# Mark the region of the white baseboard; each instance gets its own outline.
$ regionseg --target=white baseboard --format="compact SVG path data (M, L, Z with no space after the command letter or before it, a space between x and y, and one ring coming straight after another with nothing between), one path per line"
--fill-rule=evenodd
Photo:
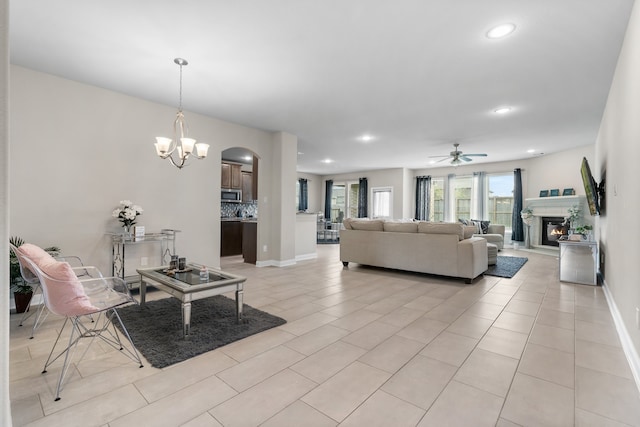
M256 267L267 267L271 266L280 267L284 267L293 265L297 264L295 259L290 259L292 260L285 260L281 261L275 260L257 261L256 263Z
M296 262L301 261L313 259L315 259L318 257L317 253L313 253L299 255L295 255L297 256L295 258Z
M604 279L602 282L602 287L620 339L622 347L630 366L637 388L640 392L640 357L633 343L612 295Z

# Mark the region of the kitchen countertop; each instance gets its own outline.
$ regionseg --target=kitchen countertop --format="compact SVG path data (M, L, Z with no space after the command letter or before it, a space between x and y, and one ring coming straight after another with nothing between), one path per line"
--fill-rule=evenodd
M221 222L249 222L249 223L253 222L257 222L258 218L251 218L231 217L223 218L225 217L221 218L220 219Z

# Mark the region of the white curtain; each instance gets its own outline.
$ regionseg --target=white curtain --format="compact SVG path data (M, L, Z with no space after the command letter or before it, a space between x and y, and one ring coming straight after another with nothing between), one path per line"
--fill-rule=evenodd
M472 182L471 218L474 219L483 220L488 219L487 205L488 199L488 195L486 177L486 172L474 172Z
M444 217L446 221L457 222L457 218L454 218L456 212L455 201L454 192L455 194L455 174L448 174L447 179L446 190L444 194Z

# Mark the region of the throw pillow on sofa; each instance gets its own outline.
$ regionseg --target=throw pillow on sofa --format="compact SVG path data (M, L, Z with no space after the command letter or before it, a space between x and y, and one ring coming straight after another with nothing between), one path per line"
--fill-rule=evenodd
M488 234L488 230L490 223L490 221L478 220L470 220L472 221L480 226L480 230L478 234Z

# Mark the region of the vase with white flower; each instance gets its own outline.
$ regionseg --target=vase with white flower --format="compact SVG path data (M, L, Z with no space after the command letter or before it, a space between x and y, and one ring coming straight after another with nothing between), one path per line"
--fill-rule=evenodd
M142 214L143 210L140 206L134 204L129 200L122 200L119 207L117 207L112 213L112 217L117 218L121 222L124 229L125 235L130 235L131 231L131 227L136 223L137 216Z

